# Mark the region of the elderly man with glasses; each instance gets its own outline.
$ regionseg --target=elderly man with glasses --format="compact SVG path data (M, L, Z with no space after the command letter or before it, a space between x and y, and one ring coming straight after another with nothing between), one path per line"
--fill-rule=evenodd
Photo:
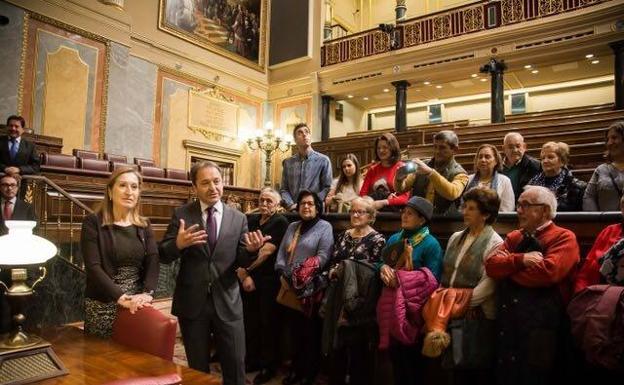
M544 187L528 186L520 196L516 205L520 229L509 232L502 246L490 255L485 264L487 275L498 281L497 321L498 331L497 375L499 384L555 384L555 369L565 354L562 346L568 332L565 308L571 296L571 279L579 259L579 247L574 233L553 223L552 219L556 216L557 202L551 191Z

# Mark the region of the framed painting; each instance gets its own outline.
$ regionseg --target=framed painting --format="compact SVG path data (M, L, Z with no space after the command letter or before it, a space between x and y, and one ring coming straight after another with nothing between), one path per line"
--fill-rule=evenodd
M265 72L265 65L267 0L160 0L158 28L164 31L257 70Z

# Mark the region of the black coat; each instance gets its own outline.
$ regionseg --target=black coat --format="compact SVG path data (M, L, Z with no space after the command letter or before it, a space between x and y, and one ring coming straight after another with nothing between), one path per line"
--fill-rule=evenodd
M38 174L40 170L40 160L34 145L33 143L26 140L22 137L20 143L18 151L14 160L11 160L9 149L9 140L8 136L0 137L0 172L3 172L6 167L19 167L21 175L32 174Z
M122 289L112 280L117 272L115 243L113 237L111 226L102 226L102 219L100 215L91 214L83 220L81 236L81 248L85 264L86 275L87 273L85 296L102 302L115 302L123 293ZM137 236L142 242L144 249L142 284L145 291L155 290L158 282L159 265L158 248L150 225L144 228L137 227Z
M36 216L32 205L18 198L16 201L11 220L38 221ZM4 222L5 220L3 216L4 212L3 207L0 207L0 235L4 235L8 233L8 230Z

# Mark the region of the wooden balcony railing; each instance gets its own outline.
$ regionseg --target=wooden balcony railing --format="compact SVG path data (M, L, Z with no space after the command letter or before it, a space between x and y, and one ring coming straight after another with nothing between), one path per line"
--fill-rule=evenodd
M399 49L411 47L486 30L494 29L514 24L555 15L603 3L612 0L482 0L467 5L408 20L398 23L393 32L385 32L378 28L365 31L347 36L326 41L321 48L321 66L327 66L351 61Z

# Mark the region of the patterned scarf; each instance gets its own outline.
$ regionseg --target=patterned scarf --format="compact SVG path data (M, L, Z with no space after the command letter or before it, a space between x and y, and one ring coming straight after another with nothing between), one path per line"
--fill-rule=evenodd
M557 192L567 179L568 175L570 174L569 170L564 166L556 177L552 178L546 177L544 173L541 172L532 178L528 183L528 185L532 185L545 187L549 189L557 196Z
M402 259L404 248L404 241L406 238L414 249L423 239L429 235L429 230L427 226L423 226L414 230L401 230L398 237L392 243L388 242L382 252L382 259L384 263L394 268L396 266L403 266L407 261L403 261Z
M479 172L476 172L473 179L470 182L465 188L466 192L473 188L478 186L479 184L480 175ZM496 191L498 184L498 172L494 171L489 188Z

